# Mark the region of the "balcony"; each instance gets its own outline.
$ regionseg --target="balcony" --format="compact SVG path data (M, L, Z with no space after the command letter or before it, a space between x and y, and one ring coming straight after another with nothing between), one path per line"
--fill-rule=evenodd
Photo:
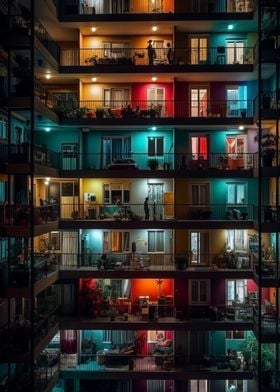
M99 153L87 153L79 154L75 152L73 153L66 153L60 154L60 168L64 176L73 171L79 170L90 171L90 173L100 171L100 175L105 176L117 176L121 177L130 176L134 177L149 176L149 172L153 176L160 176L171 171L171 175L176 177L185 176L187 172L189 176L203 177L220 176L223 169L223 176L233 175L234 171L238 171L238 175L252 175L252 169L256 168L256 154L248 153L238 154L216 153L209 153L205 159L202 155L188 153L184 154L174 153L165 153L161 156L152 157L147 153L119 153L107 155Z
M21 144L0 144L0 163L6 164L8 173L11 169L13 173L17 172L21 173L25 172L26 174L30 173L31 169L30 165L31 163L31 147L29 143L23 143ZM38 145L34 145L33 150L33 154L34 164L37 165L43 166L47 168L58 169L59 167L59 154L55 152L49 150L44 147ZM41 170L35 166L35 172Z
M70 377L71 372L75 372L76 375L80 373L80 377L95 378L98 373L108 376L112 376L121 372L121 378L134 378L138 375L143 377L143 373L150 373L145 375L147 378L160 377L164 375L164 378L173 379L175 374L176 379L185 379L186 377L199 378L232 378L241 377L245 379L251 379L253 376L252 372L237 359L231 362L232 366L227 361L226 355L217 357L212 356L212 360L208 359L210 355L204 355L201 360L189 360L186 355L175 354L171 351L166 353L156 352L152 355L126 354L101 350L96 353L88 357L88 361L86 362L87 357L81 356L83 363L77 362L77 355L69 355L65 354L61 356L61 361L60 365L62 373L62 377Z
M72 272L86 275L92 275L92 272L98 271L100 276L108 271L116 271L117 275L127 272L136 272L139 276L144 274L151 275L150 272L156 276L155 272L167 272L166 277L173 271L188 271L188 275L192 273L195 275L205 273L206 275L210 272L214 274L220 271L224 273L229 271L242 272L252 272L254 265L252 255L245 252L241 252L235 251L227 253L222 252L218 254L180 255L164 253L129 253L107 252L105 258L99 253L87 251L85 254L75 254L67 253L55 254L58 261L60 273L64 276Z
M31 321L26 319L21 319L20 321L16 321L9 326L5 325L1 327L0 334L1 345L0 356L1 361L10 361L17 362L30 361L31 349ZM38 356L45 346L54 336L58 329L58 323L54 313L48 314L39 314L34 318L33 323L32 336L35 347L34 356Z
M111 221L124 222L131 221L135 222L144 221L147 225L150 222L157 222L169 220L195 221L199 220L224 221L246 221L254 219L254 209L252 204L244 204L236 206L232 206L227 204L210 204L204 205L182 204L161 204L151 203L149 206L149 216L145 215L143 204L133 204L129 203L123 204L95 204L90 206L87 203L83 204L61 204L61 220L80 220Z
M168 49L166 48L155 49L152 53L146 48L130 48L132 47L114 49L98 48L84 48L62 49L60 60L61 72L67 73L78 72L85 72L90 73L94 71L98 73L121 72L125 73L129 70L131 72L145 72L149 71L166 72L174 71L179 72L199 72L203 71L214 72L218 70L221 72L230 70L236 72L252 71L255 57L255 47L228 48L224 46L206 47L198 50L191 48L171 48L175 61L169 61L167 57Z
M186 121L191 125L236 125L253 124L253 100L243 100L233 101L227 100L213 101L215 100L201 102L195 101L180 101L176 100L154 101L143 100L103 102L103 101L84 100L79 102L67 101L60 101L58 105L51 108L59 117L62 124L69 125L75 123L86 126L95 125L148 125L152 124L157 125L186 125Z
M93 17L99 20L98 17L114 15L118 16L125 15L123 16L149 14L160 16L163 14L168 14L179 13L186 14L190 13L201 14L199 13L206 14L211 13L211 18L213 18L213 14L220 13L238 13L253 13L253 1L251 0L241 1L243 0L222 2L198 0L192 0L182 7L180 3L180 10L174 9L173 1L169 1L157 0L153 2L146 2L142 1L138 2L128 0L118 3L107 3L87 1L80 0L78 4L73 5L73 2L66 0L60 2L60 15L63 17L80 15Z

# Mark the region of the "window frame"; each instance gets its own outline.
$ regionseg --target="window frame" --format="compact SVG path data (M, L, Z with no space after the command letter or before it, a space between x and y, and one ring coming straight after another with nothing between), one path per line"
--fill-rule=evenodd
M210 301L210 280L208 279L190 279L189 282L190 282L189 287L189 301L190 305L196 305L194 306L203 305L209 305ZM206 299L204 300L201 299L201 285L203 284L206 283ZM192 283L196 283L195 282L197 283L197 300L194 300L193 297L193 287Z
M155 253L159 254L163 254L164 253L165 245L165 241L164 230L148 230L147 233L148 233L147 244L147 249L148 247L147 253L151 253L155 254ZM156 235L155 236L154 241L155 243L154 250L150 250L151 245L150 244L151 241L153 240L148 237L152 234ZM159 233L160 234L162 234L162 247L160 250L160 238L158 238Z
M155 137L149 136L147 140L147 147L148 157L163 157L164 155L164 136L159 136ZM150 143L152 143L153 142L154 146L153 150L150 146ZM161 141L161 146L160 144Z

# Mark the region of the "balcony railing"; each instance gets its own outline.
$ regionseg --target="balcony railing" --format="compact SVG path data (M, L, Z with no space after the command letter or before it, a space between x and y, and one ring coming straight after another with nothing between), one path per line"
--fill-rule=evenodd
M54 58L57 62L59 61L60 57L60 49L58 45L50 35L42 24L36 18L35 23L34 29L35 31L35 35L49 52Z
M243 119L253 117L253 100L220 100L198 101L194 100L190 101L164 100L165 101L137 100L130 101L124 100L113 101L95 100L84 100L79 102L67 101L61 101L52 107L48 102L46 104L58 114L62 117L74 118L78 119L82 118L95 119L111 119L124 120L131 119L137 121L142 119L175 118L203 119L228 119L241 118Z
M253 271L253 260L252 255L245 252L232 251L234 252L216 254L180 255L165 253L134 253L126 252L122 253L118 252L106 252L106 258L102 257L100 253L96 253L88 251L83 254L77 254L67 253L55 254L58 261L60 271L98 270L149 271L170 271L190 269L193 270L224 270L249 270Z
M33 282L35 283L44 279L46 279L54 272L58 271L58 267L57 258L53 254L48 256L44 255L36 256L34 261L33 274ZM10 266L9 274L10 278L10 287L29 287L31 283L32 273L32 269L30 264L30 260L27 260L23 263L18 263L14 265Z
M204 358L190 361L185 354L174 354L172 349L163 352L158 351L151 355L128 354L118 353L116 349L114 352L100 350L95 354L81 356L81 363L78 364L77 355L61 355L61 362L60 364L61 370L88 372L104 372L108 371L117 372L121 370L125 372L155 372L159 371L162 375L162 371L171 370L182 372L206 372L206 374L212 371L224 373L226 371L236 374L236 370L249 372L249 366L245 367L239 358L231 359L232 366L230 366L230 358L226 356L214 356L210 354L200 355ZM223 367L219 369L219 364L224 363ZM236 366L232 365L235 360ZM207 359L211 357L213 360Z
M0 217L0 224L4 225L17 226L30 226L31 222L30 206L23 204L13 204L3 203L0 207L2 213ZM38 225L52 221L57 221L60 214L59 210L60 206L57 204L48 203L43 205L39 207L34 207L34 211L33 220L34 225Z
M173 219L186 220L224 220L233 221L245 221L254 219L254 213L253 205L249 204L236 205L218 204L205 204L201 205L185 204L161 204L151 203L149 206L149 217L145 216L143 204L133 204L129 203L125 204L95 204L91 205L74 203L75 204L62 204L60 210L61 213L60 218L66 220L73 219L86 220L90 219L95 220L139 221L147 220L154 221L161 221Z
M98 153L86 153L80 154L76 153L60 154L60 168L65 171L74 170L103 170L107 169L112 170L150 170L155 171L162 170L167 171L174 170L183 171L188 170L197 172L206 169L233 170L250 170L256 167L254 154L250 153L237 154L215 153L210 153L205 156L194 154L165 153L161 156L152 157L145 153L120 153L107 155Z
M3 163L15 164L19 164L23 163L28 164L30 163L31 154L30 149L31 147L29 143L23 143L21 144L0 144L0 162ZM34 145L33 153L34 163L37 164L58 169L59 167L59 154L55 152L41 146Z
M280 221L280 206L272 205L264 205L266 206L261 206L261 210L262 222L265 223L279 223Z
M133 3L128 0L117 3L113 2L95 2L93 7L91 2L80 0L78 5L73 5L73 1L65 0L61 2L62 10L64 15L108 15L113 14L117 15L130 14L149 14L176 13L176 9L174 10L173 6L167 4L170 3L163 0L157 0L153 2L138 1ZM253 11L254 2L253 0L239 1L223 1L215 2L217 1L192 0L186 3L185 9L180 8L180 13L249 13Z
M260 332L264 335L278 335L280 331L280 326L279 319L277 315L277 312L274 305L273 307L272 304L268 312L264 313L261 314L261 330ZM254 309L253 315L253 319L256 326L258 326L259 320L259 314L257 310L258 309Z
M165 67L173 65L179 66L218 65L243 65L254 64L254 47L244 47L228 48L225 46L220 46L216 47L203 47L198 50L191 48L172 48L172 53L175 60L170 62L168 59L168 48L155 48L152 55L147 48L133 48L129 47L125 48L110 49L102 48L82 48L62 49L60 53L61 54L60 61L60 66L77 66L90 67L109 65L118 67L118 69L126 65L138 67L136 66L150 65L148 66L164 65Z

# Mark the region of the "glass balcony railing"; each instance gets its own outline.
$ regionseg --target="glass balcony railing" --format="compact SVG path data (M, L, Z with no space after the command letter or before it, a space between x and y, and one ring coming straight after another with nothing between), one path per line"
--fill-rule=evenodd
M216 47L207 47L198 49L192 48L171 48L173 60L168 59L169 48L155 48L152 51L146 48L133 48L129 47L125 48L109 49L103 48L85 48L61 49L60 66L78 66L87 67L102 66L107 65L119 67L126 65L133 66L137 69L137 66L153 66L162 65L166 67L173 65L179 66L220 65L243 65L254 64L255 51L254 47L241 47L229 48L225 46L220 46ZM114 69L110 68L111 72Z
M119 2L103 2L91 0L85 1L81 0L76 4L69 0L60 1L61 5L61 10L63 15L112 15L143 14L188 13L249 13L253 11L254 4L254 0L238 1L232 0L215 2L217 1L194 0L188 1L185 7L180 6L180 11L177 12L172 1L163 0L145 1L126 0Z
M0 207L2 214L0 218L0 224L4 225L15 226L30 226L31 222L30 206L25 204L18 203L14 204L2 203ZM47 203L39 207L34 207L33 224L38 225L45 223L56 221L58 220L60 215L59 208L59 204Z

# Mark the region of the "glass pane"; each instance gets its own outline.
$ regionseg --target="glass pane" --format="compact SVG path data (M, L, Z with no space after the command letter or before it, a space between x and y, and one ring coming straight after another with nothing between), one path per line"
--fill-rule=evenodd
M199 297L200 302L207 302L208 298L208 289L207 291L208 286L207 281L200 281L200 299Z
M192 280L191 283L191 301L197 303L199 299L198 286L198 281Z

